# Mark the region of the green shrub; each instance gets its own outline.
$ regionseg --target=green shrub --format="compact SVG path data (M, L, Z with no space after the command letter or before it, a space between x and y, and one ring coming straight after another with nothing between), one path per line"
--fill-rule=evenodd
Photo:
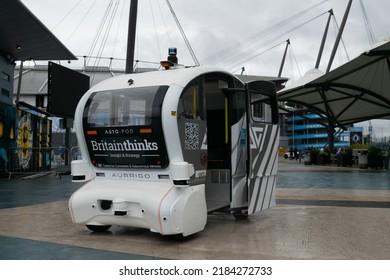
M368 149L368 145L364 144L354 144L349 147L352 149Z
M368 155L376 155L380 156L382 155L382 151L379 147L371 146L368 149Z

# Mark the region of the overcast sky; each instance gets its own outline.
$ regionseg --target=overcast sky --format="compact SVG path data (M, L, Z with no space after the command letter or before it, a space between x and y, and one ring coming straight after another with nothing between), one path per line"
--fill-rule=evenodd
M201 65L216 65L235 73L241 73L241 67L245 67L245 74L277 76L286 44L284 43L288 38L291 43L282 75L293 81L297 80L315 65L329 10L333 9L336 21L332 19L325 49L319 68L325 72L337 33L336 22L340 26L349 0L274 0L270 1L250 0L170 0L173 9L188 39L195 54ZM65 1L21 0L64 44L75 56L113 57L112 66L116 68L124 68L126 53L127 31L130 0L69 0ZM194 61L189 52L165 0L140 0L138 6L137 38L135 59L151 63L139 63L139 67L156 67L154 63L166 59L168 46L178 47L179 62L188 65L194 65ZM341 45L332 66L334 68L361 54L371 46L370 36L367 30L368 24L376 41L381 41L390 36L390 22L388 14L390 10L390 0L354 0L343 36L345 47ZM390 126L387 121L376 128L378 137L386 136ZM88 65L108 66L110 60L102 58L98 61L91 59L87 60ZM74 61L67 67L81 67L84 61L81 57L78 62ZM361 2L363 2L368 22L364 20ZM98 37L99 27L103 27Z

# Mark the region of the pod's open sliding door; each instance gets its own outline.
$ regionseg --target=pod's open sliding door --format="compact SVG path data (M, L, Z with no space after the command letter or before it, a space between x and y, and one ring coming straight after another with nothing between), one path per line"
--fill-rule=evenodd
M262 81L247 84L248 92L248 122L249 126L248 133L249 152L248 173L248 213L249 215L269 208L275 204L275 191L277 167L277 156L279 140L278 111L278 107L275 88L273 83Z

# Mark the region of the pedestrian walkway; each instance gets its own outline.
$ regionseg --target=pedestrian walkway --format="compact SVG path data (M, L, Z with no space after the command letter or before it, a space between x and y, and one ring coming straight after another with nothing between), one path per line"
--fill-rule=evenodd
M277 206L252 216L247 220L238 220L226 215L209 215L205 230L183 240L157 234L147 230L114 226L108 233L93 233L83 226L72 223L67 208L67 202L71 194L81 186L71 182L70 175L59 178L52 174L28 180L14 179L0 179L0 259L182 259L386 259L390 259L390 174L383 170L362 170L355 167L345 167L308 165L280 158L277 179Z

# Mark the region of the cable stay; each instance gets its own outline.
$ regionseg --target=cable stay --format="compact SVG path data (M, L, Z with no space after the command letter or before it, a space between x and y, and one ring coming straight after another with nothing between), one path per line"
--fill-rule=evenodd
M215 63L218 65L224 63L228 61L235 61L234 67L230 67L235 69L235 66L240 65L244 62L246 62L261 55L279 45L285 43L285 39L284 41L277 44L264 51L262 51L248 58L246 54L255 52L254 50L250 50L249 48L245 48L245 52L241 46L241 50L237 51L229 57L227 57L222 61ZM319 18L328 13L329 12L324 12L296 26L294 26L288 30L283 34L289 34L307 24ZM267 45L273 43L279 36L280 38L279 34L274 33L272 34L276 34L275 36L270 38L266 41L264 37L262 39L263 45Z
M347 61L351 60L350 59L345 43L343 37L340 38L340 39L345 53L347 57ZM340 30L340 27L335 16L333 14L332 18L336 29L335 33L337 34Z
M220 64L224 63L229 60L231 60L235 61L241 58L247 53L253 53L253 51L250 51L249 47L245 48L241 47L241 48L242 49L238 50L229 57L228 57L215 64ZM287 34L289 34L296 30L313 21L317 19L327 13L328 12L325 12L321 14L302 23L297 26L295 26L284 32L283 36ZM281 35L274 33L269 34L276 35L265 41L265 37L262 38L263 45L264 44L269 44L273 42L282 35Z
M169 1L170 0L166 0L166 2L175 21L183 38L188 49L194 61L196 66L199 66L200 64L188 40L182 27L181 26L179 21Z
M162 19L165 29L166 35L169 40L171 46L173 46L171 37L170 36L170 32L169 34L168 29L165 21L163 16L162 15ZM159 7L160 15L164 14L162 12L162 11L160 3L160 1L157 1L158 7Z
M69 36L66 41L67 44L71 38L72 38L74 34L79 28L83 22L86 18L89 13L90 13L92 9L95 5L97 0L95 0L90 6L87 11L76 26L72 32Z
M67 18L79 5L83 0L80 0L65 14L59 21L51 30L52 32Z
M152 5L152 0L149 0L151 12L152 17L153 21L154 28L155 32L155 35L157 43L159 57L160 56L162 55L162 53L159 40L157 29L154 13Z
M91 66L91 70L99 66L101 59L109 59L109 65L112 66L113 60L122 60L117 58L113 58L122 18L124 13L123 14L124 6L126 1L122 1L121 15L117 18L117 14L121 0L110 0L102 10L104 12L99 23L97 26L95 33L92 40L88 46L85 53L82 57L84 60L84 72L87 66ZM169 0L165 0L188 49L196 65L200 65L198 60L184 32ZM119 17L119 23L115 32L114 46L111 52L112 53L111 58L103 57L103 53L105 49L108 40L110 36L114 37L111 32L114 22ZM68 38L67 41L69 41L79 28L96 5L97 0L95 0L90 6ZM155 19L156 8L152 7L152 1L150 0L150 6L155 32L159 54L159 58L161 55L161 51L157 27L157 23ZM79 0L77 4L72 7L60 21L56 24L55 28L57 28L75 9L79 7L83 0ZM168 31L166 23L163 16L162 17L163 24L165 27L166 33L170 43L172 44L172 40ZM161 6L158 1L158 10L162 16ZM143 60L137 59L133 62L143 62ZM160 65L157 61L155 65Z
M116 0L115 5L113 8L113 10L104 34L102 38L101 44L98 51L97 56L100 57L96 60L95 61L93 68L95 68L99 66L101 58L109 36L113 23L116 13L118 9L119 3L120 0ZM93 82L96 73L93 74L92 80Z
M298 80L302 78L302 76L297 59L295 55L295 53L293 49L293 45L291 44L289 49L290 65L290 69L291 73L294 73L294 70L293 65L295 64L297 68L299 76Z
M93 40L88 49L87 53L84 57L84 71L86 70L86 66L90 64L91 59L94 58L94 62L92 68L95 69L99 66L108 38L111 33L112 26L119 6L120 0L111 0L108 5L98 28L96 32ZM91 77L91 84L93 81L95 76L94 72ZM112 62L110 59L110 66Z
M329 0L324 0L303 10L262 31L258 32L239 42L232 44L224 49L212 55L207 59L208 64L217 65L224 64L224 67L231 65L231 69L239 65L241 66L246 62L252 60L261 55L277 47L286 41L272 45L281 35L281 32L288 34L321 17L329 11L320 14L302 22L302 18L309 15ZM94 60L93 67L97 67L103 57L103 53L110 35L116 34L115 36L110 63L111 66L113 60L120 60L122 59L113 58L120 28L120 22L122 19L124 2L122 2L121 14L118 17L117 14L121 0L110 0L106 7L104 14L98 26L95 34L84 56L84 66L90 65L92 59ZM199 61L187 37L169 0L165 0L170 11L193 60L196 66L200 65ZM376 40L364 5L363 0L359 0L370 44ZM149 0L159 55L162 53L157 29L158 25L155 18L156 11L156 7L152 7L152 1ZM96 5L97 0L95 0L90 5L67 40L67 43L79 28ZM59 21L52 30L57 28L85 1L79 0ZM172 45L172 41L163 16L162 21L166 31L166 37ZM119 22L116 32L110 32L115 22L119 17ZM343 40L341 37L341 43L348 59L350 59ZM338 30L340 30L334 15L332 15L333 20ZM162 14L160 3L157 1L159 13ZM264 47L259 49L259 40ZM137 62L142 62L142 60L137 59ZM292 53L292 48L289 52Z
M99 56L90 56L92 57L88 57L88 58L93 59L108 60L123 61L123 62L127 60L124 58L113 57L103 56L97 57ZM160 65L160 62L151 61L145 60L138 60L138 58L135 62L143 63L147 64L151 64ZM77 58L83 59L87 60L87 56L80 55L76 55ZM84 64L84 68L86 65L87 64Z
M86 54L87 60L86 64L88 65L89 64L89 60L93 55L94 50L99 39L100 35L102 31L106 20L108 16L109 10L111 8L112 4L112 0L108 3L108 5L97 29L92 41L87 49L87 50Z
M242 42L245 42L244 48L252 45L257 45L258 41L263 40L267 36L273 34L278 31L280 31L283 27L290 26L295 21L304 16L308 14L318 7L324 4L328 0L325 0L291 16L284 20L266 29L256 33L243 40L239 42L234 43L230 45L224 49L208 57L207 60L212 64L220 64L230 59L238 53L243 50Z
M121 24L123 17L125 3L123 0L122 5L121 12L117 28L114 42L114 47L113 45L111 57L115 56L114 55L115 49L117 45L117 41L120 29Z
M285 40L281 42L266 49L250 57L240 61L230 66L230 68L234 68L245 63L271 50L287 42Z
M103 34L106 23L109 18L111 10L112 9L114 0L110 0L99 26L92 42L88 49L87 56L87 57L91 58L94 53L96 47L97 47L99 40L103 43L105 39ZM89 64L89 60L88 59L87 64Z
M376 42L376 39L368 17L367 12L364 5L363 0L360 0L360 6L362 11L363 17L364 22L368 38L370 45L371 45Z
M95 5L97 1L98 0L95 0L89 7L86 12L68 37L65 41L66 45L68 43L75 33L79 28L90 12ZM83 1L84 0L80 0L73 6L69 10L57 23L50 31L54 32L65 20L69 18L73 11L75 11L77 7L78 8ZM76 21L74 20L72 19L72 21Z

